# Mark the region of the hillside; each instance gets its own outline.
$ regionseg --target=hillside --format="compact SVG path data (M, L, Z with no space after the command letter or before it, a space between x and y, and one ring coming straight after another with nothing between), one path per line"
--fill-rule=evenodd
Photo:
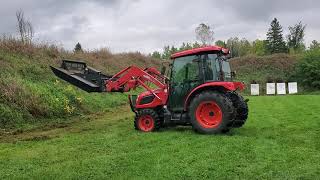
M267 82L286 82L290 80L295 80L291 76L299 57L286 54L273 54L275 55L263 56L247 56L239 58L234 58L230 60L231 67L237 74L236 80L243 81L248 85L255 82L262 85L263 92L265 88L264 84ZM248 92L249 88L245 91Z
M41 45L37 44L25 45L13 39L0 39L0 93L1 97L0 102L0 128L16 128L28 126L32 126L38 123L48 123L66 121L66 117L108 111L113 107L126 103L128 97L124 94L114 93L113 94L97 93L90 94L80 90L56 78L50 70L49 65L59 66L61 59L69 59L84 60L89 64L105 73L112 74L127 66L134 64L141 67L159 66L159 61L150 58L138 53L128 53L114 54L106 49L74 54L66 51L55 46Z

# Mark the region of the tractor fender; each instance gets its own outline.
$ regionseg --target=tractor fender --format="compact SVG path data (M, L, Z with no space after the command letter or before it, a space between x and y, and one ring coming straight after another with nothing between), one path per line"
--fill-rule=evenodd
M197 94L205 90L215 90L224 91L222 92L230 91L243 90L245 87L244 83L240 82L208 82L198 86L191 90L191 91L186 98L184 104L184 111L186 111L189 104L192 98Z

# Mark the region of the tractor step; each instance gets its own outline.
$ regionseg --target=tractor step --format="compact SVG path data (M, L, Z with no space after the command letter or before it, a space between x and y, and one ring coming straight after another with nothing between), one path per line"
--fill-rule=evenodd
M107 75L103 74L99 71L91 67L87 66L85 62L79 61L63 60L61 65L60 67L56 67L50 66L54 74L61 79L62 79L85 91L90 92L104 92L105 90L105 81L111 78L112 76Z

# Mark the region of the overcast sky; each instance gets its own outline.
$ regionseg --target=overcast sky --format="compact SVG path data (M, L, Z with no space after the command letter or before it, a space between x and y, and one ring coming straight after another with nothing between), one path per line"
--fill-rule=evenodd
M32 23L35 29L35 38L42 41L46 41L62 45L68 49L72 49L78 41L86 49L94 49L102 47L109 47L113 52L134 51L139 51L147 53L157 50L162 50L164 45L179 45L183 42L191 42L195 41L195 36L194 29L200 23L206 23L214 27L215 36L215 40L219 39L224 40L236 36L241 38L244 37L250 40L254 40L258 38L263 39L272 19L277 16L284 30L284 34L287 34L288 25L292 25L300 21L307 25L305 40L307 47L313 39L320 40L320 0L306 0L302 1L286 0L201 0L194 1L188 0L84 0L1 0L0 13L0 34L11 34L16 33L16 24L15 13L18 9L22 9L27 17Z

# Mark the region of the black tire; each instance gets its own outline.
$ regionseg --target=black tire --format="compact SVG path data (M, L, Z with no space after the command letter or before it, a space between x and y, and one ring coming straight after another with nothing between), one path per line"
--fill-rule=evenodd
M189 112L190 120L195 131L204 134L216 134L228 132L230 128L231 127L227 125L234 119L234 110L232 104L232 103L228 97L218 92L210 91L206 91L200 93L193 98L190 104ZM201 105L206 102L215 102L215 103L220 109L222 113L222 117L219 123L213 127L205 127L201 124L199 118L201 117L198 117L198 121L196 114L197 108L201 106ZM214 115L208 115L211 116L216 116Z
M143 110L138 110L138 111L135 117L134 126L136 130L139 130L145 132L150 132L159 130L161 126L161 122L158 114L155 110L151 109L141 109ZM154 125L151 127L148 126L144 128L143 123L141 123L143 117L148 117L148 121Z
M233 121L229 126L234 127L232 128L237 128L242 127L245 123L248 117L248 113L249 111L247 103L242 96L235 92L228 92L227 95L232 102L235 110L235 117Z

